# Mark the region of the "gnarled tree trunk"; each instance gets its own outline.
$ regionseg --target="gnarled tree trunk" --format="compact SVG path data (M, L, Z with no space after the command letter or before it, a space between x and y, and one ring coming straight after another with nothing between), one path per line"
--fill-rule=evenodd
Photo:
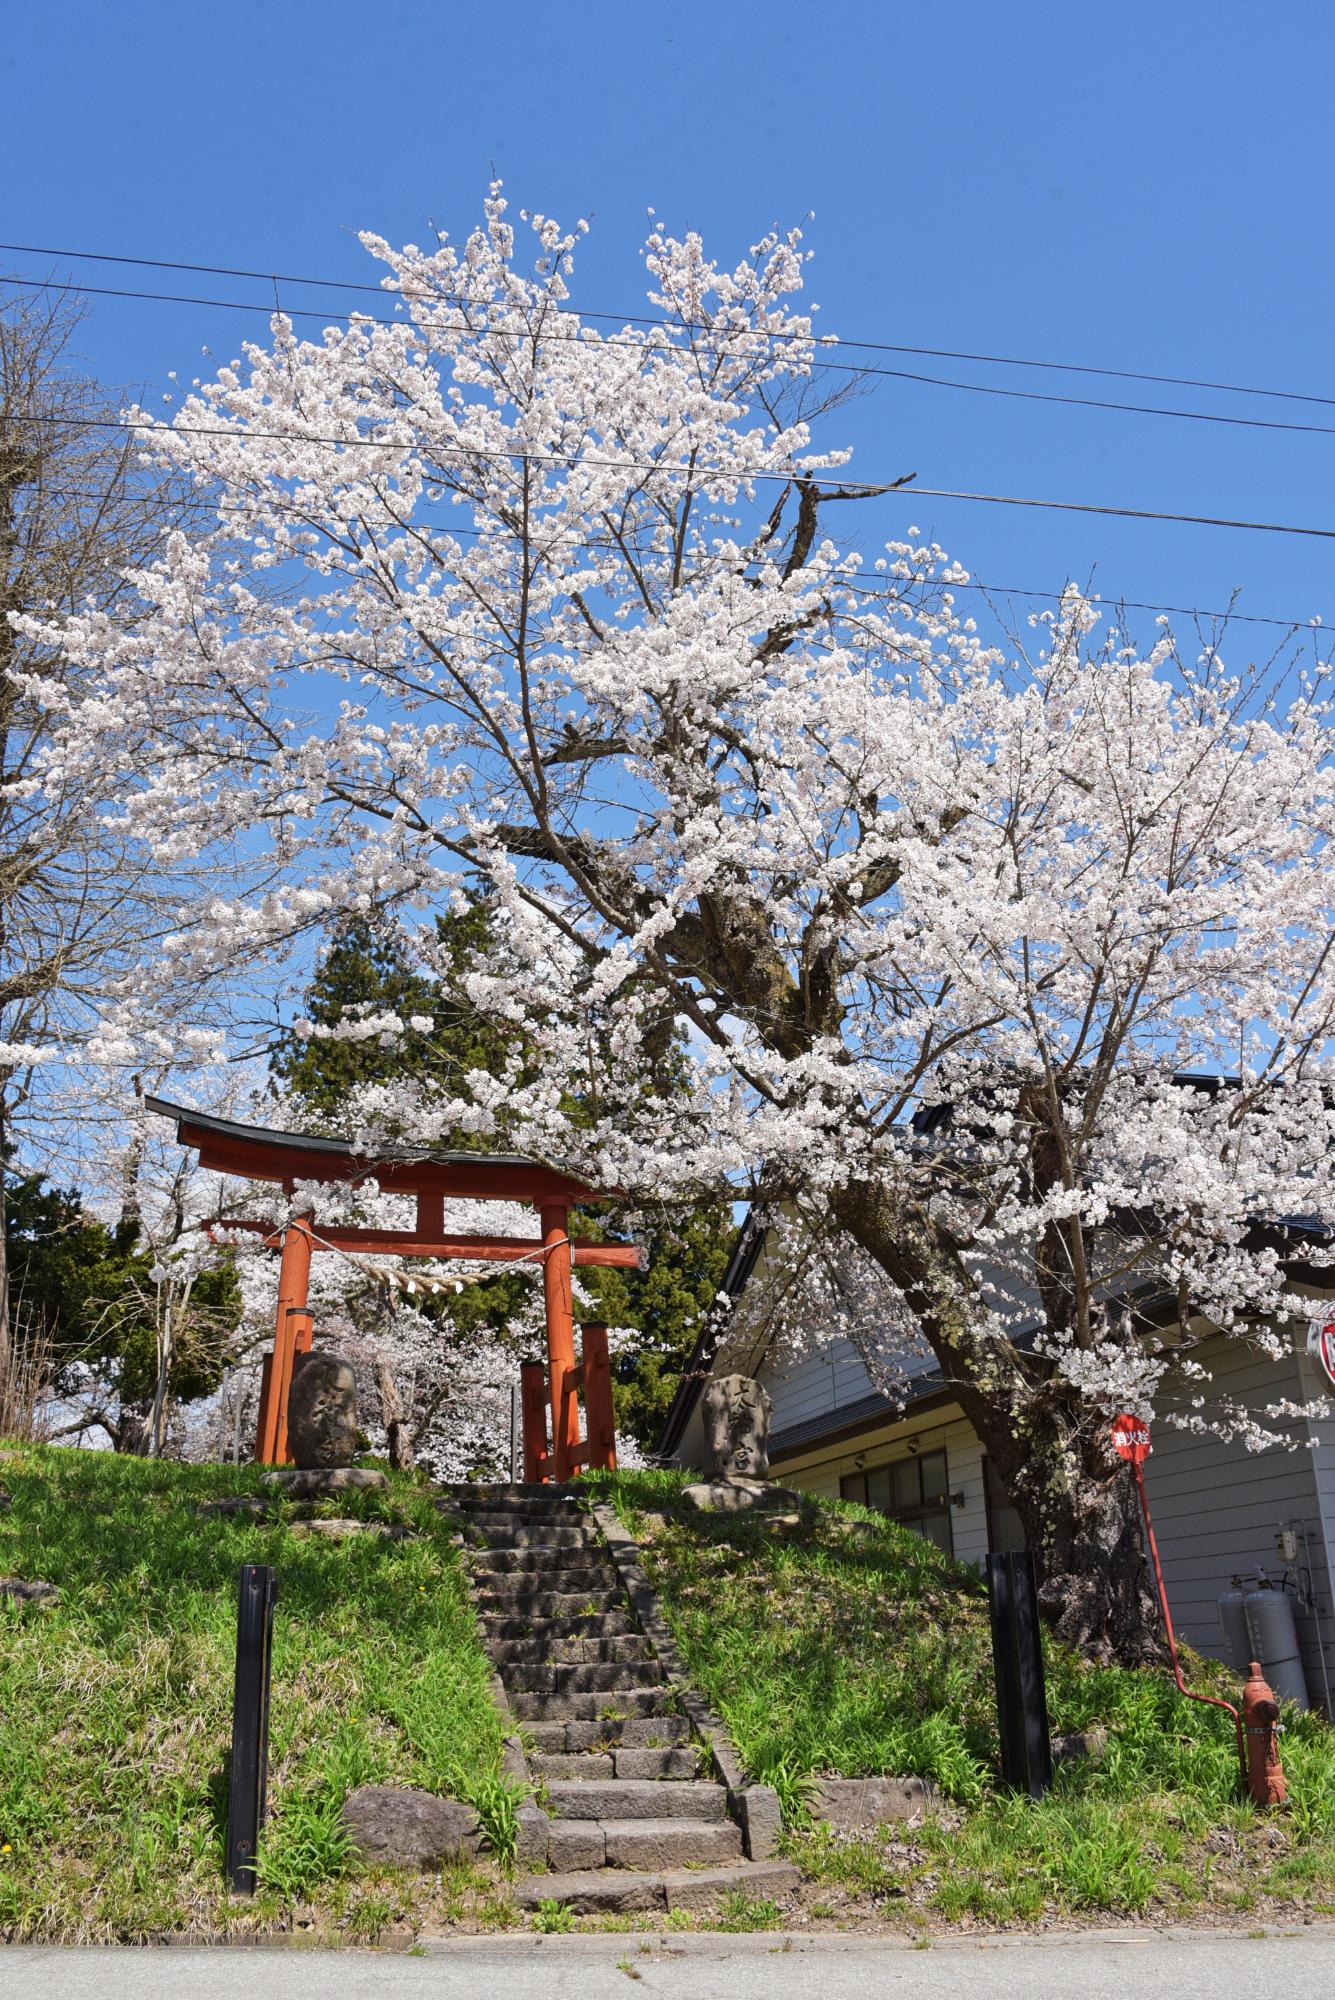
M938 1239L928 1216L884 1187L863 1182L836 1199L836 1218L903 1291L942 1367L943 1375L1014 1501L1037 1565L1041 1609L1063 1639L1092 1661L1136 1665L1157 1661L1162 1652L1159 1616L1145 1558L1133 1479L1110 1448L1110 1426L1053 1377L1049 1365L981 1325L977 1287L956 1252Z

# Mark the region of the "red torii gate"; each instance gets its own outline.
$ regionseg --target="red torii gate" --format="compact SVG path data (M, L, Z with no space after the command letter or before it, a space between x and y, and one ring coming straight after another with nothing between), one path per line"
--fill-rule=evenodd
M148 1096L145 1108L174 1120L179 1143L197 1149L201 1166L224 1174L273 1183L291 1193L297 1181L376 1182L383 1191L416 1196L416 1227L407 1231L317 1224L305 1214L279 1229L251 1221L220 1221L218 1229L251 1229L281 1253L274 1346L264 1361L254 1457L260 1463L287 1463L287 1403L295 1354L311 1349L314 1325L308 1303L311 1259L314 1251L507 1263L542 1260L548 1364L522 1364L525 1478L567 1480L579 1466L615 1467L615 1438L606 1327L584 1326L581 1364L575 1357L572 1287L573 1264L639 1269L642 1255L636 1246L569 1238L569 1212L576 1203L606 1198L576 1178L516 1155L447 1152L422 1156L397 1147L373 1156L357 1152L351 1141L243 1125ZM530 1204L538 1210L540 1234L532 1238L445 1234L444 1205L447 1196ZM580 1440L577 1395L583 1391L588 1435Z

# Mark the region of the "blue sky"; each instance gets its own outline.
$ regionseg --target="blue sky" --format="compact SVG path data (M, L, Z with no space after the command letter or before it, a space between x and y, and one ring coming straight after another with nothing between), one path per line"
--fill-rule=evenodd
M1189 375L1333 396L1330 101L1335 15L1323 5L1198 4L874 6L679 4L650 10L584 0L503 6L239 0L228 8L71 0L28 15L0 58L9 170L0 186L0 239L362 280L370 268L351 232L369 226L401 241L470 227L493 168L519 203L594 222L577 285L587 307L636 310L645 209L730 257L773 221L785 226L814 209L812 289L826 330L873 339ZM922 484L1333 526L1334 439L990 398L885 379L841 418L867 479L917 471ZM862 539L882 539L915 521L989 581L1053 589L1094 569L1105 593L1183 605L1220 605L1239 586L1244 610L1335 621L1335 543L918 500L884 502ZM201 373L200 347L228 357L251 319L206 308L100 299L81 337L86 360L109 379L164 388L167 369ZM1335 409L982 366L903 362L958 379L1335 426ZM94 282L272 301L272 287L57 263ZM0 268L44 273L52 261L0 252ZM1240 633L1238 653L1275 637L1258 627ZM285 305L317 302L285 284Z

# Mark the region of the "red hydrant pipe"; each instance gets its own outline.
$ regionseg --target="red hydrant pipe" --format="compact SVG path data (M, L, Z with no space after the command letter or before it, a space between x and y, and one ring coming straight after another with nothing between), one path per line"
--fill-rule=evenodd
M1225 1700L1192 1690L1186 1685L1181 1669L1143 1475L1142 1465L1137 1461L1133 1467L1155 1575L1173 1673L1179 1691L1187 1698L1226 1710L1234 1720L1240 1771L1244 1792L1250 1792L1248 1757L1242 1719L1237 1708Z

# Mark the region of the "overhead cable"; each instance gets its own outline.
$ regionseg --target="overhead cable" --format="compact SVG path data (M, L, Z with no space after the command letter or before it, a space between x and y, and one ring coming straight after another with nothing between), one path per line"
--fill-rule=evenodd
M954 348L916 345L855 337L811 335L821 347L845 348L1091 376L1205 390L1214 393L1267 398L1335 407L1335 396L1171 374ZM0 242L0 252L158 269L339 291L383 298L390 295L382 284L122 254ZM656 316L580 308L581 318L625 325L658 326L710 331L708 322L692 322ZM774 341L796 338L757 331L751 337ZM463 294L435 294L447 303L466 303Z
M1067 407L1303 435L1335 435L1335 425L1297 422L1135 403L967 381L881 365L826 361L822 343L817 341L812 366L865 378L883 378L958 392ZM390 327L407 326L405 319L364 313L329 313L306 308L178 294L80 284L61 288L83 295L238 312L311 319L327 324L331 318ZM627 347L639 354L683 351L650 342L618 340L614 337L600 341L602 347ZM49 280L17 275L6 281L35 289L53 289ZM582 334L548 329L542 333L543 340L581 342ZM773 340L775 336L758 333L751 337Z

